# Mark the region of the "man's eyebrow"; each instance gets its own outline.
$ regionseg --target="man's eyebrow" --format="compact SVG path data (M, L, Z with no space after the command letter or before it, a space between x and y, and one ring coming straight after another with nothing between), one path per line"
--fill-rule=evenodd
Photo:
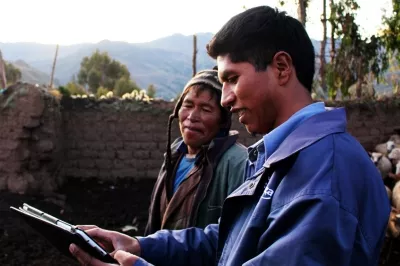
M203 107L207 107L212 109L213 107L213 105L207 102L203 102L205 103L200 103L200 106Z
M188 103L193 104L193 100L189 99L185 99L184 98L183 103Z
M220 82L223 82L227 80L227 78L228 80L230 76L235 75L236 75L236 72L232 70L226 70L222 72L220 76L219 74L219 78Z

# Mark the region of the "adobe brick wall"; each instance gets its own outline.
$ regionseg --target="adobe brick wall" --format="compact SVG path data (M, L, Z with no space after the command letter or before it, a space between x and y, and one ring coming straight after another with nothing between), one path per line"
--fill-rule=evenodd
M66 176L84 178L96 177L106 180L117 178L156 178L162 163L167 141L167 120L175 104L167 102L156 102L149 104L127 100L123 101L107 100L96 102L86 99L63 99L62 103L64 142L64 160L63 171ZM243 126L238 123L236 117L232 128L240 131L240 140L243 144L248 145L255 142L256 138L249 135ZM172 128L172 141L179 136L179 130L175 119Z
M112 181L118 178L156 178L163 159L167 138L167 125L168 117L175 105L170 102L154 102L150 104L131 100L108 99L102 100L63 98L60 103L43 90L29 85L28 93L17 92L9 102L12 92L1 96L0 102L2 106L11 104L12 108L0 108L0 189L23 193L31 191L54 191L67 178L98 178L102 180ZM349 132L356 137L367 150L371 150L377 144L385 141L400 128L400 97L375 102L361 101L327 103L328 106L344 106L347 111ZM240 132L240 142L247 146L255 142L259 137L252 137L238 121L234 115L232 128ZM176 120L172 127L172 139L179 135Z
M50 193L56 189L63 181L63 176L59 175L60 165L62 157L62 131L60 105L53 96L46 91L28 84L18 84L8 88L7 91L0 95L0 190L7 190L17 193L39 193L43 194Z
M325 104L334 107L342 107L346 108L347 117L348 121L347 130L363 145L366 150L373 150L376 145L383 142L386 142L391 135L400 132L400 97L388 98L378 101L356 101L334 102L329 102Z
M174 107L173 103L163 102L148 104L129 101L108 100L100 102L94 102L87 99L66 99L62 101L63 113L65 163L63 168L66 176L73 177L98 177L102 179L128 178L156 178L161 165L167 139L167 125L168 117ZM328 102L327 106L345 107L347 112L349 132L357 138L365 148L370 150L378 143L386 141L395 130L400 128L400 99L389 99L378 102ZM252 144L260 137L252 137L238 121L234 115L232 128L240 132L240 142L247 146ZM178 127L175 122L172 128L173 138L178 136Z

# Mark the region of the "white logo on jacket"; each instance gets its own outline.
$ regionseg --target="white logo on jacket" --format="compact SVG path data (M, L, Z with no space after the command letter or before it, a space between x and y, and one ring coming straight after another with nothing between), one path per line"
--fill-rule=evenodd
M271 199L274 192L272 189L268 188L268 186L267 186L264 191L261 198L269 200L270 199Z

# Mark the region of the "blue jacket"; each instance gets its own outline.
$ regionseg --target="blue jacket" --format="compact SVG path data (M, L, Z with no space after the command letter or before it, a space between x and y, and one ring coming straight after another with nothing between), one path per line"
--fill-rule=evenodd
M144 238L138 238L142 251L142 258L148 262L157 265L323 265L377 265L390 211L390 204L381 178L376 168L361 145L346 132L346 114L343 108L317 113L304 121L292 131L266 160L262 168L249 178L225 200L219 225L214 223L203 230L196 228L174 231L163 230ZM145 261L141 260L134 265L143 265Z

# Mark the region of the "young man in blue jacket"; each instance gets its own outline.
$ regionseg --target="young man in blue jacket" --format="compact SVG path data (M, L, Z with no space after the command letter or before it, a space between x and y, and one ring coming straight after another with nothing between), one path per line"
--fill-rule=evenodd
M203 230L196 228L175 231L163 230L146 237L131 238L120 233L105 230L91 226L84 226L88 233L111 248L112 254L123 265L308 265L377 265L390 211L389 203L381 177L362 146L346 132L346 114L344 108L328 109L322 102L314 103L310 95L315 68L315 57L313 45L303 26L295 19L267 6L260 6L240 13L227 22L213 38L207 47L209 55L217 60L219 76L223 85L221 104L238 114L240 122L244 124L250 133L263 134L262 139L249 148L246 181L225 200L219 224L211 224ZM84 265L103 265L83 252L75 246L71 246L71 251Z

